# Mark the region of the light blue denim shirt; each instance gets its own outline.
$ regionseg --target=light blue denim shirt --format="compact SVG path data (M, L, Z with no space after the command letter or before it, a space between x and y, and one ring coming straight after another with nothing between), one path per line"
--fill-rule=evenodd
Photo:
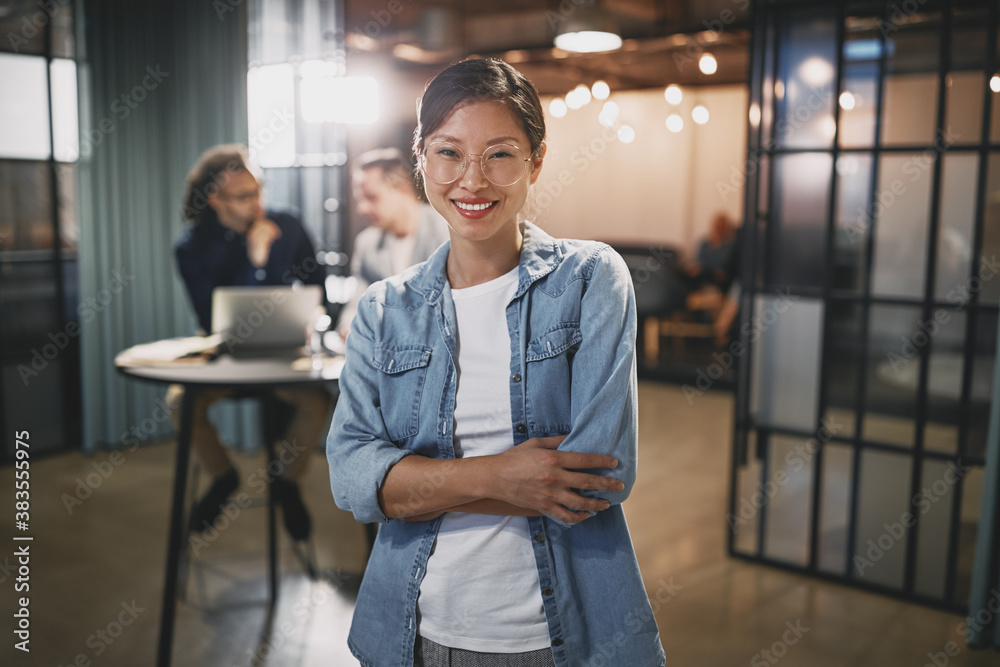
M632 282L623 260L606 245L589 241L556 240L531 223L525 223L517 292L505 310L511 345L509 384L514 445L535 437L566 435L560 450L613 455L619 462L617 469L593 471L619 478L625 485L623 492L582 492L608 500L612 506L575 525L550 517L527 517L555 663L559 667L599 666L661 667L666 661L651 607L646 595L621 506L631 491L637 466L637 388L635 358L636 313ZM456 387L456 316L445 269L449 247L446 242L427 262L370 287L362 299L347 340L347 357L340 380L340 395L328 441L331 483L336 504L363 522L382 522L360 590L348 643L353 654L367 667L410 667L417 628L416 600L441 519L418 522L387 519L378 504L377 492L388 470L404 456L414 454L443 459L454 458L453 436ZM431 495L439 481L431 477L412 493Z

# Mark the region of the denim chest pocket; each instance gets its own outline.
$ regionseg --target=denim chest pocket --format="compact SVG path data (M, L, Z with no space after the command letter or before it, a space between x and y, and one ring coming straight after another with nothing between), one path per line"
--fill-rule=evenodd
M583 337L578 323L566 323L558 326L530 340L526 348L527 410L533 431L550 433L567 432L571 425L571 387L574 355Z
M417 434L419 425L419 412L421 396L431 356L431 348L419 346L396 347L388 346L377 346L374 351L373 364L379 372L379 383L380 407L388 435L394 441L399 441Z

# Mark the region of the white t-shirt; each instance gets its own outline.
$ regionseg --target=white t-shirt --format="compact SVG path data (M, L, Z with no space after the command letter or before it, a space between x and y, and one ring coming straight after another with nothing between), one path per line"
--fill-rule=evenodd
M526 517L497 516L458 512L445 513L423 579L417 603L420 635L444 646L477 652L508 653L531 651L551 646ZM456 398L454 442L456 458L498 454L513 446L509 385L510 342L504 310L517 290L518 268L496 279L470 288L451 290L456 310L458 333L458 382Z

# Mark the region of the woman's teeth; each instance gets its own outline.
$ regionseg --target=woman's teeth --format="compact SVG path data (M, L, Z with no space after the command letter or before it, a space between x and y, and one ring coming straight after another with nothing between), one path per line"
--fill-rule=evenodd
M460 209L470 211L479 211L484 210L493 206L497 202L491 202L483 204L468 204L458 201L453 201Z

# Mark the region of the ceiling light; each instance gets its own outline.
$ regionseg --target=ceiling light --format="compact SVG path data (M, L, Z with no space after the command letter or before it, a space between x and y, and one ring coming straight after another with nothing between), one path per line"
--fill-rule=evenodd
M620 48L622 43L621 37L614 33L602 31L577 31L577 32L558 34L554 40L555 46L566 51L582 53L591 53L612 51Z
M994 75L990 80L990 89L996 93L1000 93L1000 75Z
M619 111L618 105L612 101L608 101L603 106L598 118L601 125L608 127L612 127L617 119Z
M696 124L703 125L707 123L709 119L709 113L706 107L702 105L698 105L691 111L692 119Z
M799 68L799 74L805 82L815 87L823 86L832 80L834 74L834 70L830 62L823 58L818 56L814 56L803 61Z
M669 131L676 133L682 131L684 124L682 117L677 114L670 114L666 120L666 126Z
M605 82L601 80L595 82L591 88L591 91L594 98L599 100L603 100L608 98L610 94L610 86Z
M666 101L671 104L674 105L680 104L683 98L683 94L681 88L674 84L670 84L665 90L664 96Z
M847 110L851 110L855 108L856 102L855 96L849 91L845 91L841 93L839 99L839 103L842 109Z
M590 89L586 85L580 84L574 89L574 93L578 96L581 102L581 106L587 105L591 101L592 97Z
M718 65L717 61L713 55L707 53L702 55L699 61L699 68L701 72L707 75L713 74L717 71Z
M611 51L621 48L622 42L616 23L612 17L596 6L596 0L578 2L574 0L576 5L560 24L554 42L555 46L566 51L585 53Z
M554 98L549 105L549 114L556 118L561 118L565 116L567 112L567 106L565 102L562 98Z
M631 143L635 138L635 131L631 126L627 125L623 125L618 129L617 135L618 139L623 143Z
M581 108L584 103L579 94L578 90L575 89L566 94L565 101L566 105L571 109L575 110Z

